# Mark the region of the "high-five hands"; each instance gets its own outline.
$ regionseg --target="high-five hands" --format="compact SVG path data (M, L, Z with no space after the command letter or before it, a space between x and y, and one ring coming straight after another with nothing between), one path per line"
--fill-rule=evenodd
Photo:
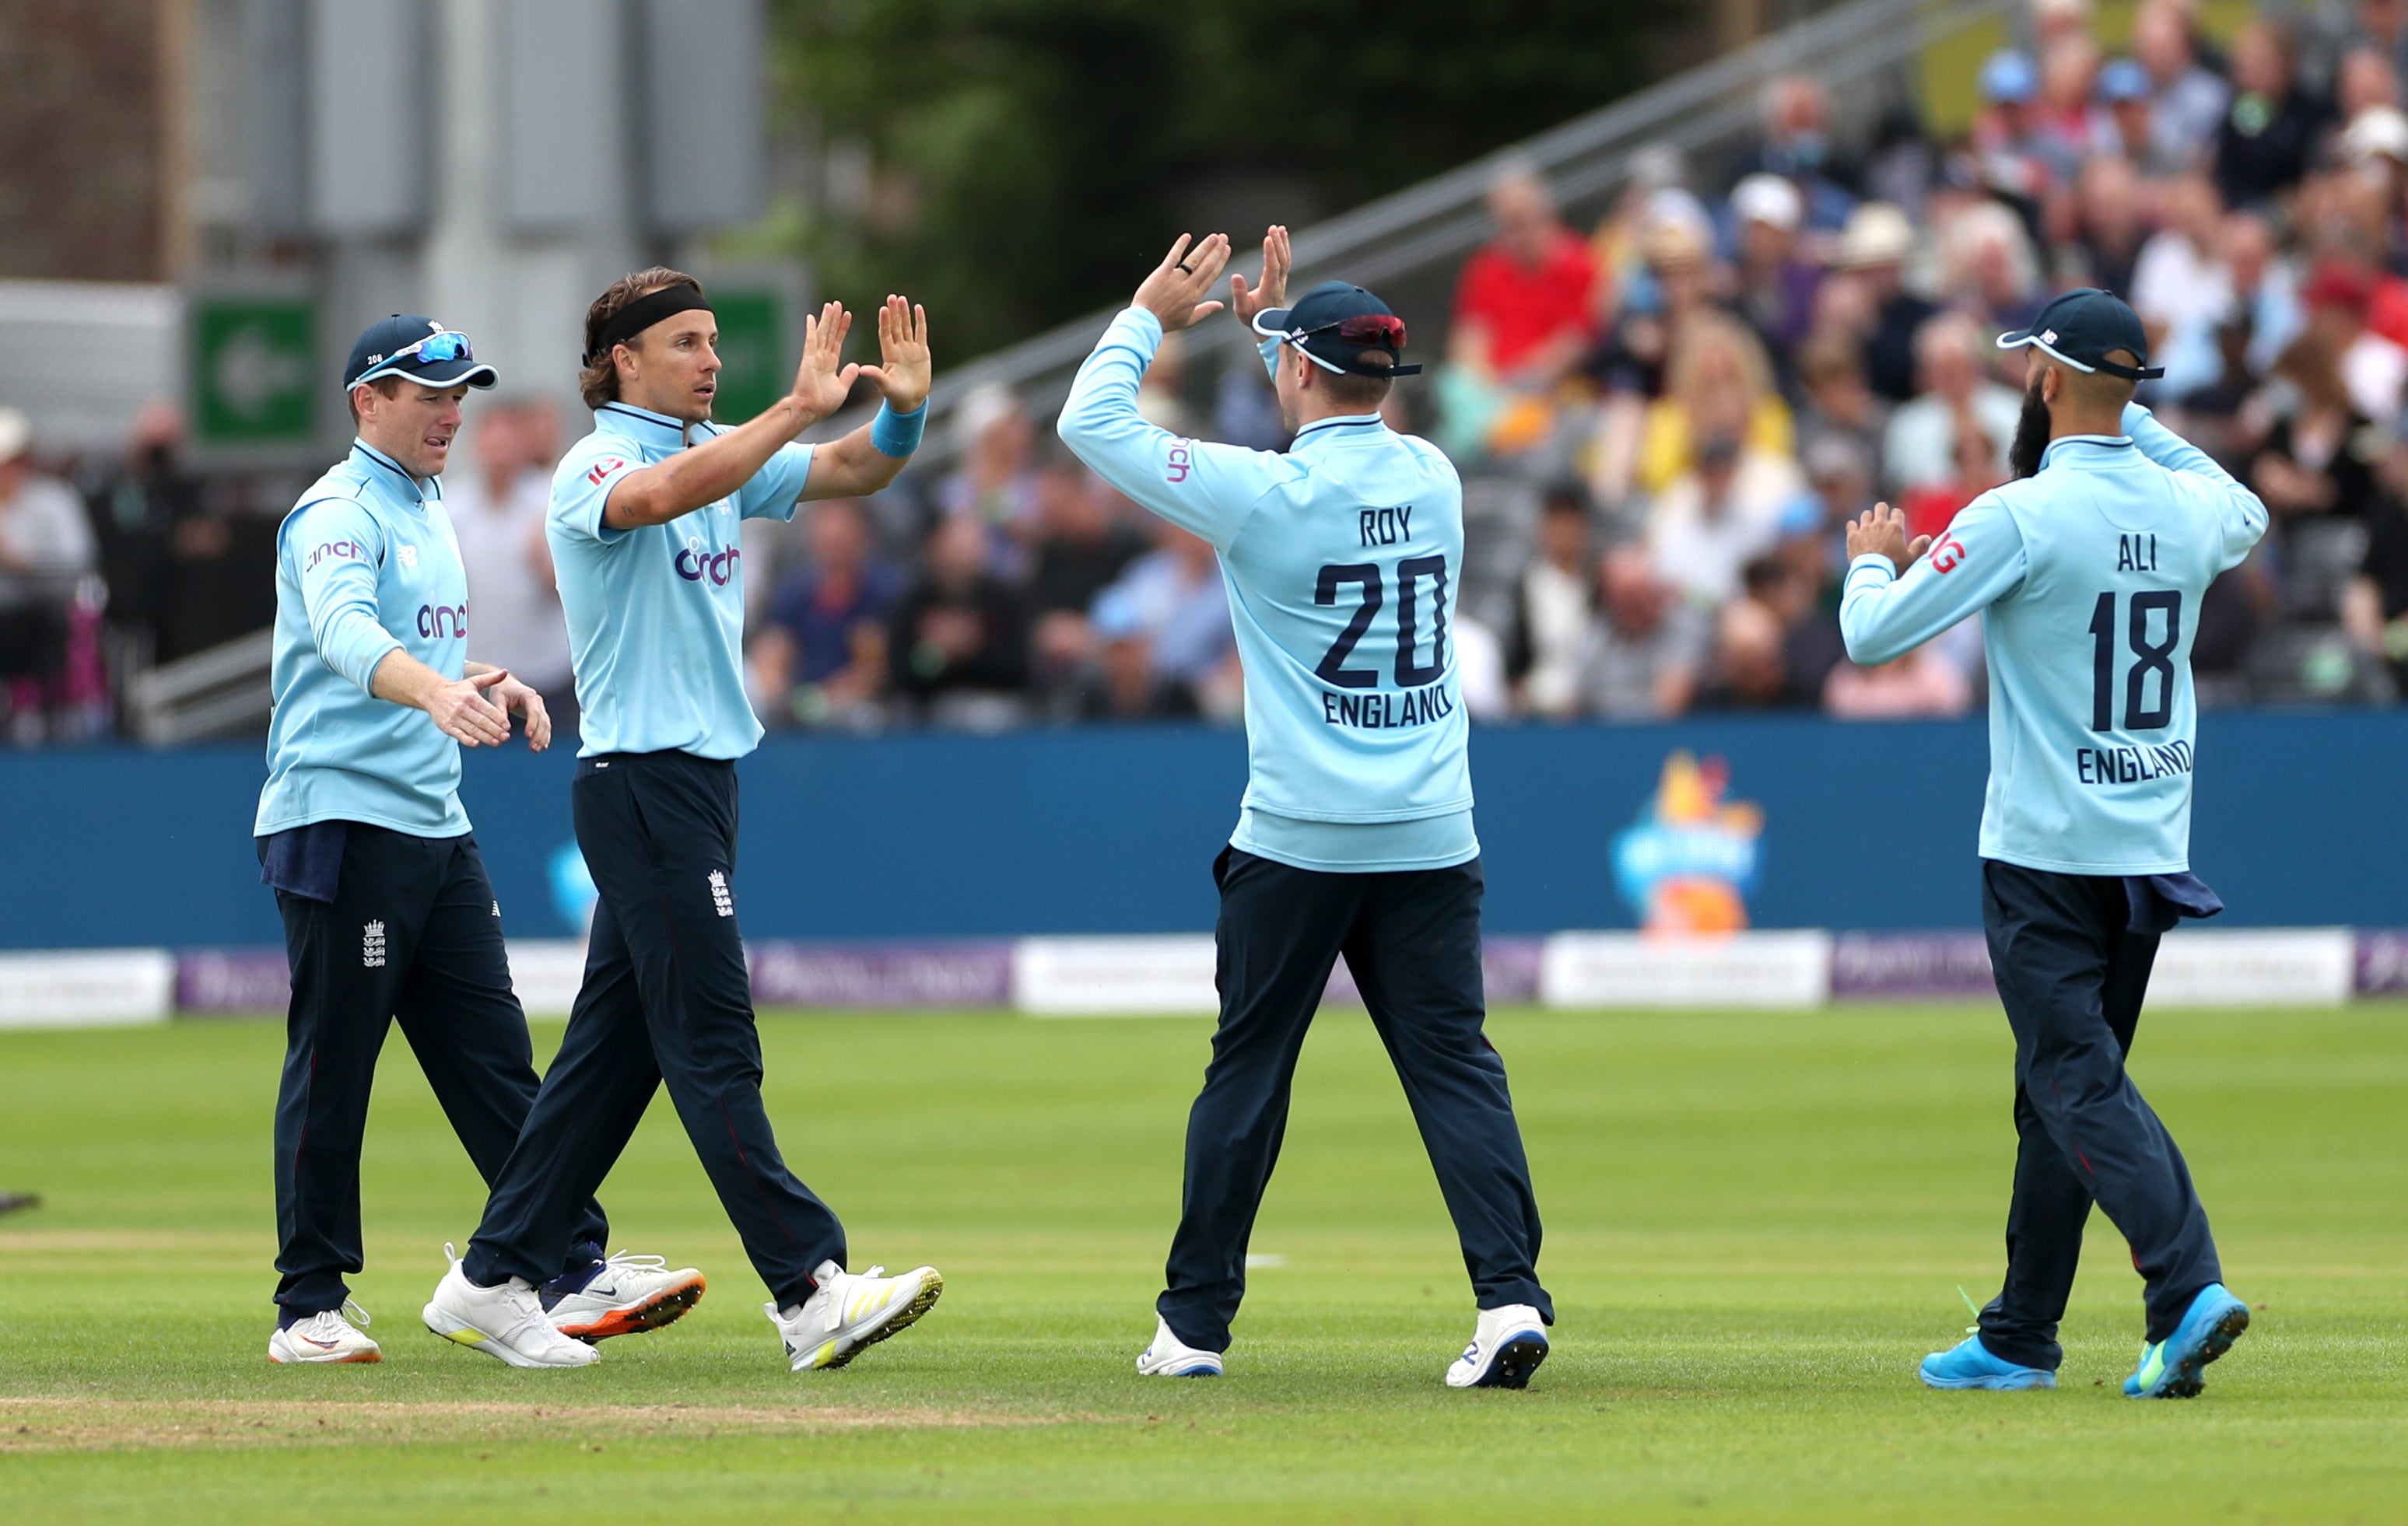
M1143 280L1131 304L1154 313L1166 333L1182 330L1222 309L1223 302L1203 299L1213 289L1232 254L1227 235L1214 233L1190 248L1191 235L1182 234L1157 267Z
M1233 272L1230 277L1231 293L1230 308L1234 317L1251 330L1254 319L1259 312L1285 305L1286 286L1293 260L1288 229L1283 225L1270 225L1263 241L1263 266L1258 283L1251 291L1242 274Z
M882 363L858 367L859 375L872 378L879 384L891 409L897 414L912 413L925 401L932 384L932 368L924 309L902 296L890 294L878 313L878 328Z
M1867 553L1886 556L1900 576L1928 549L1933 538L1928 535L1908 539L1904 512L1881 502L1850 523L1846 529L1846 549L1851 560Z
M806 339L792 394L808 413L806 423L826 417L843 406L861 367L841 363L841 351L853 320L839 302L826 302L818 316L807 320ZM887 321L886 312L881 311L882 335Z

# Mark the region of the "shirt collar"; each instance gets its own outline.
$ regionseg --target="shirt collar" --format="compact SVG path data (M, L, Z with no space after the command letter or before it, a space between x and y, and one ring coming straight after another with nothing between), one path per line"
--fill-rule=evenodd
M1365 428L1384 428L1384 420L1376 412L1359 415L1335 416L1317 420L1298 430L1291 445L1291 450L1306 445L1309 437L1318 435L1322 437L1309 442L1318 444L1326 439L1346 437L1340 431Z
M441 499L440 478L417 478L391 456L367 444L364 439L356 437L352 443L351 458L370 480L383 483L391 492L411 503L420 505Z
M623 402L608 402L595 411L596 426L627 435L639 443L672 449L681 449L690 444L690 425L684 421Z
M2132 448L2134 441L2127 435L2073 435L2057 437L2050 442L2043 449L2042 464L2043 469L2062 447L2083 447L2088 449L2127 449Z

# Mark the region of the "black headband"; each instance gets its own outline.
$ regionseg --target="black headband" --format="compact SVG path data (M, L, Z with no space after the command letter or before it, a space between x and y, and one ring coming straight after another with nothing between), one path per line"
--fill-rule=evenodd
M682 282L651 292L628 304L604 325L594 352L585 357L585 364L592 364L609 354L616 345L628 341L653 325L679 313L693 310L710 311L710 304L699 290Z

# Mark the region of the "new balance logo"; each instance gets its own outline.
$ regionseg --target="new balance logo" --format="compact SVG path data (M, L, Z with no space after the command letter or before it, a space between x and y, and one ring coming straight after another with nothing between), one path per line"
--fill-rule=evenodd
M401 544L396 547L396 554L400 563L405 569L414 569L418 563L417 549L412 545Z
M386 964L386 925L381 920L372 920L365 924L363 934L362 963L364 968L380 968Z
M731 893L724 871L712 870L707 876L714 907L718 916L724 918L734 916Z

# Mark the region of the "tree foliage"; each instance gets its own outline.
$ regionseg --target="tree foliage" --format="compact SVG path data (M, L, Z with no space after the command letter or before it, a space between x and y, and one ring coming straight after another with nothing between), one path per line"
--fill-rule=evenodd
M879 173L867 213L843 220L814 210L793 234L834 293L858 305L900 289L930 304L953 358L966 358L1120 298L1174 233L1197 186L1218 175L1254 173L1301 179L1324 209L1338 211L1592 109L1644 81L1652 41L1680 13L1677 0L1211 0L1182 6L1154 0L774 0L781 110L811 114L824 141L865 141Z

